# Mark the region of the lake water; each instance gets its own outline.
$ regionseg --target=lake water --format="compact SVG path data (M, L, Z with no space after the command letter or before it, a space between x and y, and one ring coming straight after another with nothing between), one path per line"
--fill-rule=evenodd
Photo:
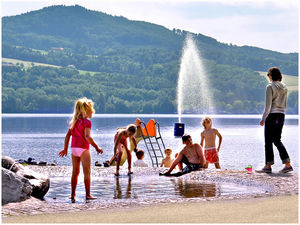
M32 115L11 115L7 114L2 116L2 155L10 156L15 159L26 159L30 157L34 158L37 162L41 161L45 161L49 163L56 161L58 165L71 165L71 157L70 152L66 158L58 158L58 152L63 149L65 136L71 116L66 114L56 115ZM259 125L260 115L214 115L213 118L213 126L219 130L223 137L223 141L219 155L220 159L220 164L222 169L230 169L243 170L247 165L251 164L254 169L264 166L264 128ZM116 128L125 126L134 122L135 118L139 117L146 123L152 118L159 122L161 128L161 132L165 145L173 150L172 157L184 147L180 138L174 138L174 123L178 121L176 115L95 115L92 119L92 135L95 141L103 148L104 152L102 155L97 155L95 150L91 147L92 164L96 161L102 162L111 158L113 154L113 140ZM298 139L299 133L297 116L287 116L282 135L282 140L287 149L291 159L292 164L297 171L298 169ZM182 122L186 125L185 132L191 134L194 142L200 143L200 134L203 129L201 125L202 115L183 115ZM282 166L277 149L274 146L275 160L274 171L281 169ZM138 147L145 150L145 160L151 167L151 162L147 152L143 141L141 141ZM135 155L132 160L136 160ZM213 164L208 167L212 168Z
M100 202L103 204L121 200L135 200L141 202L156 199L175 199L198 198L210 198L214 197L219 198L229 196L256 194L262 194L269 191L269 188L255 185L244 185L231 182L215 182L192 180L181 178L177 178L163 177L156 174L141 175L136 173L135 175L129 176L124 175L119 177L105 176L93 177L91 185L91 193L98 198L96 202ZM70 203L69 199L71 186L69 177L52 177L51 180L51 186L45 198L46 201L52 203ZM79 180L76 191L76 203L85 203L85 190L83 181Z

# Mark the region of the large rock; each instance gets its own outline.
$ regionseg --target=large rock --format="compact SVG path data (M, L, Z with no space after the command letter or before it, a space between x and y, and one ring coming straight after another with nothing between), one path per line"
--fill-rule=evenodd
M10 202L18 202L23 201L31 197L32 191L32 187L28 179L21 176L15 173L4 168L2 168L2 204L6 204Z
M2 167L11 171L17 175L24 178L28 180L32 188L32 193L30 194L34 197L39 198L43 198L49 189L50 185L50 179L46 176L42 174L34 172L34 171L27 168L17 162L11 158L6 156L2 156ZM3 181L2 184L3 186Z

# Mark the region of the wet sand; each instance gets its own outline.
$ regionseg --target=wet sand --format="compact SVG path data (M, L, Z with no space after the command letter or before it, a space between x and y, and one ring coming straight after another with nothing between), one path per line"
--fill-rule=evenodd
M245 171L221 170L209 169L204 171L196 171L184 176L184 179L193 180L215 182L232 182L238 184L249 186L257 186L266 187L266 191L259 193L250 193L234 195L221 195L213 197L189 198L155 198L141 200L137 199L122 199L118 201L111 200L106 202L98 201L94 201L83 204L78 204L62 203L56 204L32 198L20 203L11 203L2 206L2 222L7 223L72 223L76 222L81 223L241 223L245 222L250 223L298 223L298 173L282 174L274 173L269 175L267 174L249 174ZM61 176L70 177L72 168L67 166L47 167L40 167L34 166L31 168L37 172L43 173L51 177L57 177ZM115 168L100 168L92 167L91 173L93 177L104 176L112 176L113 172ZM134 169L134 176L139 176L143 177L155 174L158 176L159 168L149 168L145 169Z
M104 209L89 211L58 213L24 216L16 216L9 218L3 218L2 223L298 223L298 195L292 196L287 196L267 197L251 199L229 200L207 202L195 203L178 203L158 205L143 207L137 207L122 209Z

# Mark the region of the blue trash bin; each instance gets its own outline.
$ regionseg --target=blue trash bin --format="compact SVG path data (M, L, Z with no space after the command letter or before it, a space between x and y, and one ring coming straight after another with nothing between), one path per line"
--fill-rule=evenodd
M179 137L183 136L184 132L184 127L185 127L184 123L175 123L174 128L174 135L175 137Z

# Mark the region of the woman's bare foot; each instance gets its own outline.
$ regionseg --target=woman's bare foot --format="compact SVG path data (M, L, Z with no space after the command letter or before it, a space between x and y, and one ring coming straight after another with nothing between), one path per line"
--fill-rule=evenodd
M98 198L91 195L87 195L86 198L86 200L93 200Z

